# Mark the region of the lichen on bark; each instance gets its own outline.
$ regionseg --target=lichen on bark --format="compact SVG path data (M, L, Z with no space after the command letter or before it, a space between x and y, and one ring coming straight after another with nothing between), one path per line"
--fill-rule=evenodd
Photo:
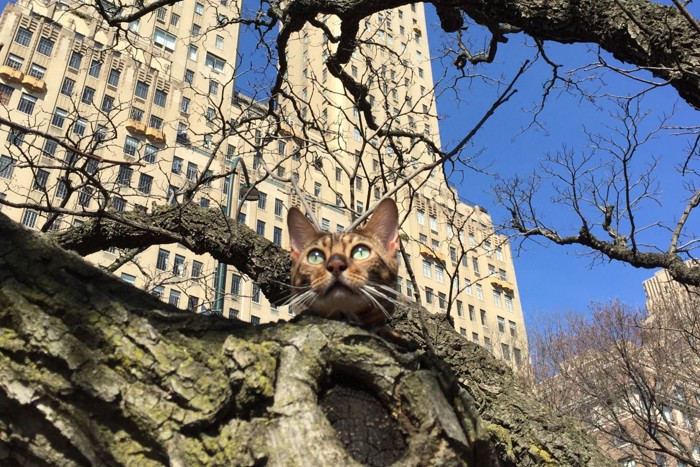
M428 317L428 331L435 339L435 355L428 352L412 306L399 307L395 326L417 342L414 350L403 348L350 324L303 316L293 322L252 327L238 321L181 312L99 270L35 233L0 216L0 463L79 465L349 465L390 463L394 465L541 465L549 462L574 465L605 465L610 462L576 425L554 416L517 382L511 372L482 349L467 342L437 317ZM367 428L360 430L352 399L369 401L363 416ZM378 428L386 435L382 442L368 443Z

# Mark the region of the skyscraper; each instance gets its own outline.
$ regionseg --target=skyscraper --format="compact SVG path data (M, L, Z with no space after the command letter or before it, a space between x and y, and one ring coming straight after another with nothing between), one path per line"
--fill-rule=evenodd
M0 53L0 97L5 118L28 130L3 128L7 144L0 158L0 188L3 211L28 226L45 230L65 228L101 214L116 217L131 210L151 211L167 204L193 202L223 211L284 248L288 245L285 218L289 206L307 206L323 230L343 231L384 195L399 201L404 249L397 287L406 300L418 298L430 312L450 312L460 333L517 366L527 358L527 340L508 239L495 234L487 210L459 199L441 171L438 122L423 6L413 5L376 14L363 21L358 50L333 74L325 62L333 57L340 24L334 16L319 18L324 28L308 25L291 37L286 52L288 66L280 94L275 97L275 119L268 116L269 102L257 102L235 92L238 26L227 21L239 13L237 4L188 1L162 8L121 30L109 28L84 6L60 2L48 7L43 3L24 0L5 9L0 34L13 40ZM89 258L136 286L150 291L171 304L196 311L213 311L255 323L289 318L296 310L271 306L252 281L206 255L196 255L178 244L156 246L140 251L106 250ZM248 186L242 168L246 167L258 194L254 201L244 201ZM367 92L349 93L341 78L361 84Z

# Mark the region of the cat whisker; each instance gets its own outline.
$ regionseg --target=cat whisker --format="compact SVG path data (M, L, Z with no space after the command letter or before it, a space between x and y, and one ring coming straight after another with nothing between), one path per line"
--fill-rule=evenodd
M391 317L386 309L375 296L387 300L388 298L386 295L371 287L365 286L361 287L360 290L366 298L368 298L371 304L373 304L376 308L380 309L387 318Z

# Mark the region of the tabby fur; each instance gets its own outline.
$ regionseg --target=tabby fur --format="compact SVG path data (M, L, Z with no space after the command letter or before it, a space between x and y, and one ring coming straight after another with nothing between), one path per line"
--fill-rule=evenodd
M386 199L379 204L365 226L345 233L328 233L318 231L298 209L291 207L287 219L290 237L292 265L291 278L294 297L290 304L300 312L307 312L333 319L346 319L367 328L376 328L384 325L393 310L396 297L395 287L398 269L396 255L399 246L398 225L398 210L393 199Z

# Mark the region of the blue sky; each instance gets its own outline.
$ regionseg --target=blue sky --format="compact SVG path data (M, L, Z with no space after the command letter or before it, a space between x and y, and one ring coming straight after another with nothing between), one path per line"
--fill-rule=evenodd
M481 162L492 171L503 175L526 174L536 169L539 162L547 152L556 152L565 144L570 148L585 150L587 143L582 128L603 129L603 125L614 125L605 108L599 110L578 96L554 93L540 117L547 132L534 128L522 131L529 121L529 110L539 101L544 81L551 75L551 68L540 60L519 82L517 95L488 122L475 139L471 152L482 150ZM541 325L554 315L570 312L587 314L590 302L619 299L634 306L643 306L645 298L641 282L653 275L654 270L637 269L618 262L599 262L593 267L591 257L582 257L583 248L563 247L542 241L537 244L529 242L526 249L519 251L514 260L523 309L528 327ZM463 87L459 103L451 93L443 93L438 100L438 110L444 117L440 125L443 148L450 149L490 105L498 90L475 79L469 88ZM682 149L687 140L680 138L659 138L645 147L648 156L661 157L661 164L655 172L662 190L660 206L649 205L642 214L649 219L666 219L671 223L679 212L684 193L680 186L680 178L675 170L683 155ZM522 36L511 36L508 44L501 44L494 63L481 65L471 71L497 76L501 72L508 81L513 77L524 58L534 56L533 43ZM462 196L488 209L496 223L507 221L508 211L496 205L489 176L465 170L458 178L452 179ZM681 101L670 87L653 92L642 101L642 106L657 111L669 111L677 103L676 123L697 124L697 112ZM595 49L587 45L563 45L547 43L548 57L567 68L595 61ZM630 93L641 87L625 78L609 73L605 77L607 89L617 95ZM541 211L550 219L557 219L562 227L574 226L567 208L543 202ZM427 6L431 45L437 56L442 47L438 21L431 6ZM669 237L657 231L650 239L662 246ZM688 222L697 235L698 214ZM656 123L656 116L648 118L650 124ZM577 227L563 232L576 233Z

